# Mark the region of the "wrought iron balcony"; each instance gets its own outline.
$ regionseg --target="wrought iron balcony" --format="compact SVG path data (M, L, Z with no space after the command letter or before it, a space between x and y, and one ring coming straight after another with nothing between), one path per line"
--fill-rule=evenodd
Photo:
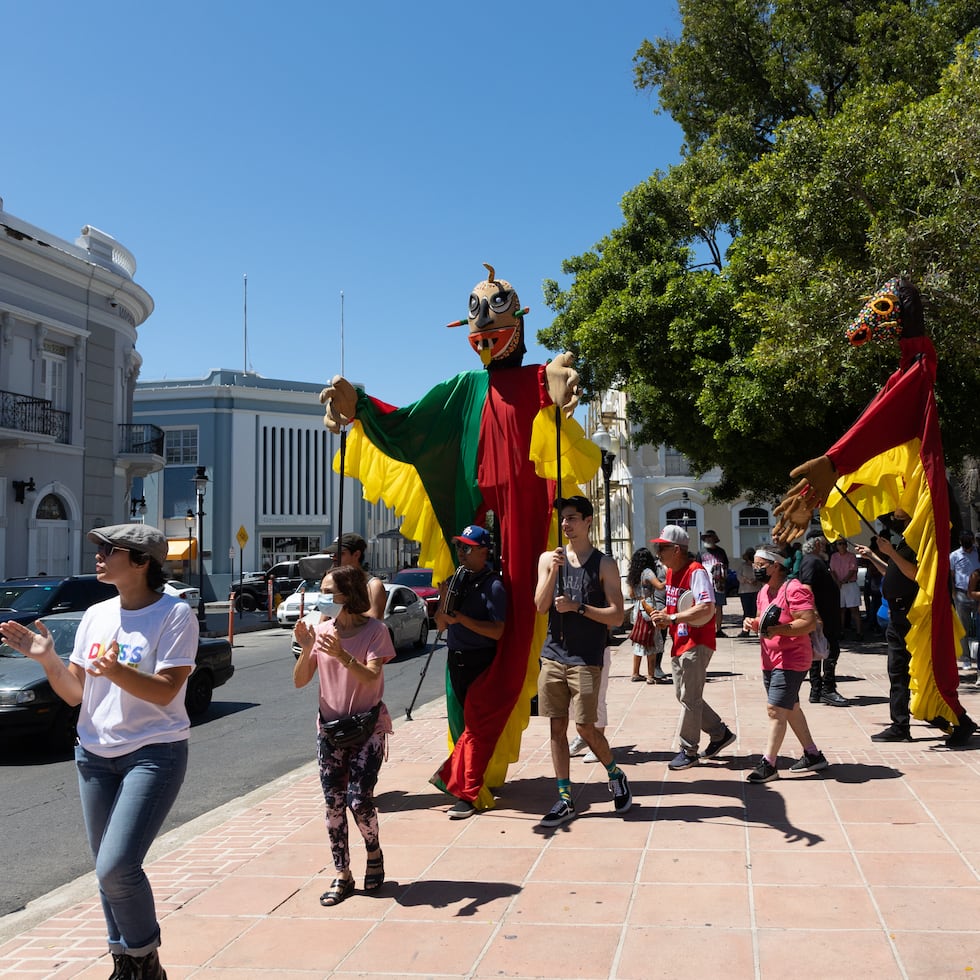
M164 431L151 423L139 423L137 424L120 424L120 452L132 454L163 456L164 452Z
M69 413L54 409L50 400L4 391L0 391L0 428L20 432L49 437L57 443L69 444Z

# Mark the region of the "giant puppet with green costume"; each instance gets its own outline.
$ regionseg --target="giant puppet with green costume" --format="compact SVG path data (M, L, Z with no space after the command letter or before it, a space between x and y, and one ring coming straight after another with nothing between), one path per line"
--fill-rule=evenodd
M976 728L957 696L958 676L956 658L963 632L950 595L949 558L951 535L949 495L934 387L937 364L936 350L925 332L921 295L910 280L899 276L882 285L847 329L848 341L856 347L870 341L898 340L901 353L899 366L852 426L825 454L800 465L789 474L799 481L775 509L779 518L773 536L787 542L806 532L816 508L828 537L855 535L870 522L899 508L912 517L903 537L916 554L918 592L908 615L910 627L905 639L910 658L910 710L913 717L934 723L948 730L947 746L956 747L967 744Z
M366 500L385 502L402 518L401 533L420 543L420 565L433 569L433 582L448 581L456 568L452 536L467 524L481 524L491 510L499 529L501 574L508 594L508 613L493 663L468 689L464 713L447 682L449 756L432 781L453 796L472 801L478 810L494 806L490 788L504 783L508 764L517 760L537 682L538 658L547 623L534 609L537 556L559 543L553 500L574 493L599 470L600 454L571 415L579 399L578 375L567 352L545 365L524 365L523 309L514 288L487 265L488 277L472 289L467 317L448 326L468 325L470 345L484 365L441 382L412 405L394 408L337 376L321 394L326 426L336 433L349 426L343 472L360 480Z

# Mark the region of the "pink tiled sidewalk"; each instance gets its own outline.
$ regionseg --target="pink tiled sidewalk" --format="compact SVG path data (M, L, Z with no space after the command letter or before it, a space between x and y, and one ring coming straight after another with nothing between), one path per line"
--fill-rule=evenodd
M277 782L265 799L251 798L160 842L150 869L165 938L160 954L171 980L200 977L246 980L343 977L534 978L642 980L652 977L876 978L965 976L980 969L980 751L948 752L930 728L914 726L914 744L878 745L867 737L888 723L884 650L873 646L846 648L839 670L851 707L805 706L812 731L832 765L826 773L791 776L784 771L799 750L788 734L779 782L750 787L743 778L763 743L767 724L756 643L724 638L713 661L707 698L740 736L732 754L679 773L668 772L678 711L672 687L630 683L629 641L617 648L609 691L610 739L632 783L635 804L624 818L614 816L602 768L572 760L578 819L550 833L535 827L555 795L545 721L533 718L495 810L461 822L446 819L447 801L426 782L446 752L444 702L431 704L396 729L378 789L388 881L378 894L359 893L335 909L323 909L317 899L332 877L322 821L322 802L313 764ZM111 973L93 884L84 897L0 943L0 977L105 979ZM974 717L980 714L980 693L966 686L960 693ZM363 847L355 845L355 875L363 875Z

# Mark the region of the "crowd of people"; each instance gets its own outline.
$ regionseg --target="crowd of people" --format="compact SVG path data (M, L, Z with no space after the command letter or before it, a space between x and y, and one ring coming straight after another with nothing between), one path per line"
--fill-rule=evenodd
M189 723L182 694L195 662L199 625L189 606L162 591L168 541L158 529L136 523L93 529L87 537L96 545L96 576L116 587L119 597L91 606L82 619L70 660L62 662L42 621L32 629L13 622L0 623L3 641L39 662L59 697L80 708L76 760L84 822L95 864L115 980L167 978L156 953L161 941L151 889L141 863L179 793L187 766ZM885 608L890 726L871 737L876 742L911 742L909 612L917 594L917 556L902 536L910 517L898 509L881 519L884 530L867 546L810 532L802 546L769 544L744 551L735 574L742 611L740 638L758 641L768 723L766 742L746 781L761 784L780 778L779 755L789 727L801 747L792 773L818 772L828 768L801 707L802 686L809 680L809 703L848 706L836 687L841 638L849 624L858 642L876 628L879 606ZM299 689L317 677L316 753L334 876L319 902L326 907L338 905L355 891L347 813L351 815L365 846L364 891L376 891L386 880L374 793L393 725L384 701L384 665L396 656L383 616L384 586L364 571L365 539L348 532L337 541L337 559L321 583L319 623L298 622L293 633L300 649L292 678ZM533 605L548 619L537 686L538 714L548 719L557 800L538 824L552 829L576 818L570 759L581 751L605 768L614 813L626 814L633 802L630 784L605 734L612 631L624 624L625 606L618 566L591 542L592 504L580 495L555 501L562 543L539 556ZM678 705L677 752L666 764L671 771L688 769L725 751L738 737L704 697L709 666L722 630L719 612L729 585L728 557L714 532L705 532L697 555L684 528L671 524L632 556L626 576L626 594L633 604L631 681L672 685ZM457 737L466 727L467 692L493 665L508 613L509 598L493 562L493 535L484 527L469 524L454 539L459 569L443 584L436 622L447 641L447 679L460 715L452 729ZM974 534L966 532L950 558L950 595L965 630L959 666L971 667L976 657L980 564ZM460 790L447 815L462 820L478 812L474 792ZM952 749L967 745L977 726L965 715L945 739ZM857 573L860 562L874 583L863 623Z

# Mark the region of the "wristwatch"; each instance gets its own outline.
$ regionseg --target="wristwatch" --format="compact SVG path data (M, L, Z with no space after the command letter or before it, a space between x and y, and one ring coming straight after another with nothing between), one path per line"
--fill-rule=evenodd
M669 620L671 624L676 624L677 620L677 618L676 614L670 614L669 616Z
M579 604L577 610L577 614L585 616L586 608L585 604Z

